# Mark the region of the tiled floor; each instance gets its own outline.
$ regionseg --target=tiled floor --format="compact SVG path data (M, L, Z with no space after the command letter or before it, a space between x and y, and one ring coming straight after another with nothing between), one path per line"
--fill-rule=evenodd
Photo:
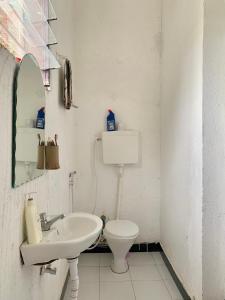
M85 254L81 255L78 266L80 279L79 300L183 300L174 282L161 257L160 253L154 252L156 253L130 253L128 258L129 270L126 274L116 274L111 271L110 266L112 258L112 254ZM64 300L70 300L70 281L68 285Z

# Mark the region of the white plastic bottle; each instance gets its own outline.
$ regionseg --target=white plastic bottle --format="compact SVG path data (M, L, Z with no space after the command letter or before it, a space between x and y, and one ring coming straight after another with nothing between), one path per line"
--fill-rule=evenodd
M27 235L27 240L29 244L35 244L40 243L40 242L42 239L42 233L40 225L40 220L39 216L37 212L37 207L35 202L33 198L31 197L30 196L26 203L25 212L26 227Z

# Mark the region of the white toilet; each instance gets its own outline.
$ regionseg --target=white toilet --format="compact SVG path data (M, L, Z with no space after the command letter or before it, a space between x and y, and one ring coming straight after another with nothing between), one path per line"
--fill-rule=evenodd
M117 166L119 168L118 177L118 189L117 193L116 216L116 220L114 220L107 222L104 231L104 235L113 254L113 261L111 267L115 273L125 273L128 269L128 265L126 257L130 249L139 233L139 227L134 223L127 220L120 220L120 209L122 198L122 193L124 170L124 166L129 165L137 164L140 158L139 151L139 142L140 144L139 132L134 130L123 131L103 132L102 136L103 156L103 160L104 164Z
M133 244L139 233L139 229L137 225L131 221L125 220L113 220L106 223L104 231L104 235L113 254L113 261L111 267L113 272L118 273L124 273L128 271L128 265L126 257L130 249Z

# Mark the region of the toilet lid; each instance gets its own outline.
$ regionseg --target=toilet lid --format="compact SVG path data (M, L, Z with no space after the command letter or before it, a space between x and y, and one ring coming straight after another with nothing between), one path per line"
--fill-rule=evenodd
M139 230L138 226L134 223L130 221L126 220L114 220L107 222L104 232L107 234L108 233L115 236L122 238L137 236L139 232Z

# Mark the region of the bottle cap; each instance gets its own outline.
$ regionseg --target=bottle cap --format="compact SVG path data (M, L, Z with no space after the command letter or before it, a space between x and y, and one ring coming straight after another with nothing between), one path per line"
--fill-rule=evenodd
M35 192L31 192L26 195L27 201L33 201L34 199L34 197L32 197L38 193Z

